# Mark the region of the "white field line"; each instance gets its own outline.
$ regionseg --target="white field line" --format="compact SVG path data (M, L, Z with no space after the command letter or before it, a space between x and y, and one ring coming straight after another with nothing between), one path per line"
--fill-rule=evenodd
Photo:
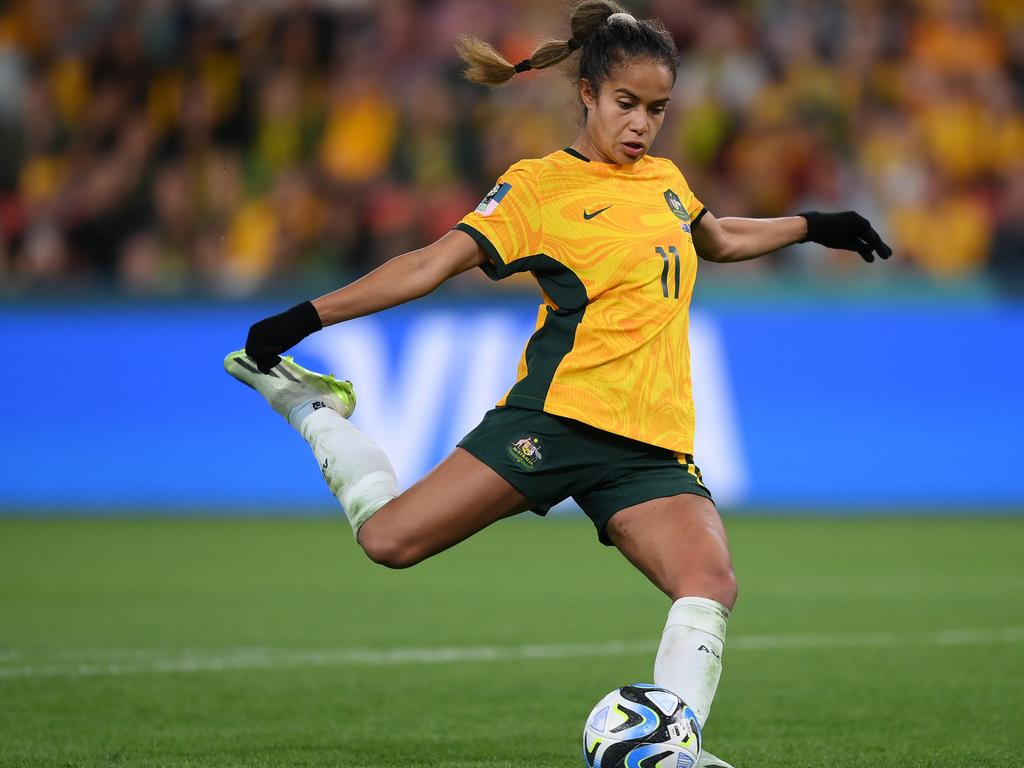
M349 648L300 649L246 648L210 649L122 649L58 651L55 660L30 662L24 654L6 650L0 657L0 678L111 676L158 673L211 672L235 670L313 667L384 666L622 656L649 654L656 650L656 643L649 641L613 641L600 643L505 646L406 648L384 650ZM767 635L751 635L732 638L727 643L728 651L776 651L812 649L884 647L921 645L932 646L976 645L1024 642L1024 626L992 629L955 629L923 634L870 633Z

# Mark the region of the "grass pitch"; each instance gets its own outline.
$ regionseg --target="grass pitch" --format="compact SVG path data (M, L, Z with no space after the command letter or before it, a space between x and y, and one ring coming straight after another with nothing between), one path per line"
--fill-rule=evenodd
M590 524L580 519L509 520L430 562L401 573L375 567L359 553L343 520L0 520L0 766L364 766L371 768L579 767L579 732L592 703L618 684L648 680L668 602L613 551L597 545ZM1024 724L1024 518L1009 519L824 520L727 519L742 593L726 644L724 676L705 736L709 748L742 768L880 766L1024 766L1020 738Z

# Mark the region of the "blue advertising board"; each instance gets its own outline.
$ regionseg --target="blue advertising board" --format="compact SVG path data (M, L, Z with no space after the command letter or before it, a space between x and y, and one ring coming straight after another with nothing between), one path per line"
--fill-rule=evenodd
M691 334L698 427L696 458L720 504L838 511L871 508L957 507L965 512L1024 506L1024 477L1014 448L1024 426L1024 307L991 305L839 306L810 303L695 308ZM0 342L8 357L1 383L0 509L127 512L326 507L332 502L306 445L259 397L223 373L223 354L242 345L249 322L279 308L263 305L114 307L0 308ZM422 302L331 328L304 341L294 353L302 363L354 381L360 402L353 420L387 451L406 486L446 455L512 382L519 354L533 327L537 304L525 298L498 304Z

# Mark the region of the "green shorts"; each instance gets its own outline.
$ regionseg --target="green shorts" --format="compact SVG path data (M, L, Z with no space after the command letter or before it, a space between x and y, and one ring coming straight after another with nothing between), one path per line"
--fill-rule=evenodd
M532 502L534 513L544 515L555 504L571 496L594 523L601 543L612 545L606 533L607 523L617 511L652 499L684 494L693 494L712 499L691 456L633 440L598 429L574 420L537 411L504 405L489 411L478 426L457 444L491 468Z

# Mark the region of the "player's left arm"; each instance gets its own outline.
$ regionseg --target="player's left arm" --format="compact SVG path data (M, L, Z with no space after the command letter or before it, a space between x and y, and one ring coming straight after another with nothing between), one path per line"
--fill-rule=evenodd
M833 248L856 251L868 262L872 262L876 254L886 260L892 253L891 248L883 242L868 220L853 211L834 213L806 212L795 216L764 219L729 217L717 219L707 210L693 228L692 233L696 250L700 257L714 262L731 262L747 260L771 253L781 248L800 242L814 242Z

